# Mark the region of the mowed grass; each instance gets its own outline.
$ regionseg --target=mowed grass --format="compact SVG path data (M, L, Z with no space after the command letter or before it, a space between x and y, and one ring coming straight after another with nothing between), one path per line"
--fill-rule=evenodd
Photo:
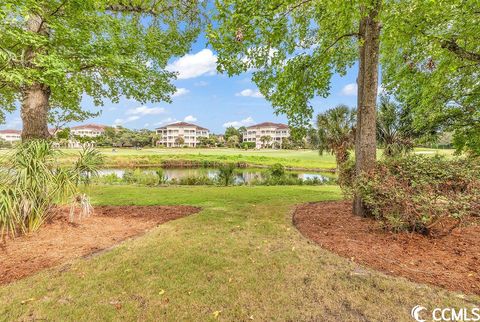
M250 166L269 166L276 163L280 163L286 167L303 169L322 170L331 170L335 169L336 165L334 156L328 153L321 155L315 150L274 150L270 149L252 150L233 149L223 148L213 148L209 149L203 148L152 148L139 150L131 149L117 149L114 153L111 148L103 148L99 150L106 156L105 161L106 166L113 167L159 166L165 161L181 161L218 162L222 163L226 162L245 163ZM441 155L452 156L454 150L448 149L436 149L416 148L415 153L430 155L441 154ZM63 158L65 162L69 162L72 156L78 154L78 150L63 150L65 155ZM378 155L381 159L382 151L378 149Z
M264 167L279 163L286 167L299 169L322 170L334 170L336 165L334 156L328 153L321 155L315 150L276 150L270 149L250 150L223 148L148 148L137 150L130 148L116 148L114 153L112 148L98 148L105 157L105 167L134 167L161 166L162 162L171 161L178 161L179 165L183 161L214 162L224 163L226 162L243 163L253 167ZM450 149L439 149L415 148L415 154L434 155L438 154L452 157L454 150ZM64 163L72 163L78 155L80 149L62 149L63 156L59 159ZM0 150L0 156L8 152L10 150ZM377 154L380 159L383 151L379 149Z
M106 164L109 166L136 166L159 165L164 161L181 160L207 162L218 162L222 163L226 162L245 163L251 166L268 166L277 163L279 163L287 167L313 169L335 169L335 160L333 156L329 154L319 155L318 151L308 150L272 150L268 149L256 150L250 150L219 148L212 149L200 148L196 149L192 148L154 148L138 150L132 149L116 149L115 153L111 149L100 149L102 153L106 156ZM68 155L76 152L73 150L63 150Z
M155 188L124 186L95 186L89 191L96 205L173 205L180 204L201 206L203 210L197 214L164 224L135 239L124 242L114 249L89 258L73 261L71 265L44 271L36 275L0 288L0 320L123 321L287 321L411 321L410 310L414 305L429 307L470 307L479 301L480 297L466 296L388 276L358 266L350 260L339 257L308 241L291 224L291 212L295 204L312 201L337 199L342 197L337 186L241 187L177 187Z

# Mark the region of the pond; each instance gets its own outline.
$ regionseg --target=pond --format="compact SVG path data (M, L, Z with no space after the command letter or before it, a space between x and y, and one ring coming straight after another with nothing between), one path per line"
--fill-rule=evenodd
M205 176L211 179L215 179L219 172L219 170L214 168L168 168L162 169L164 176L169 180L178 180L184 178ZM236 174L235 183L249 183L255 180L264 179L268 172L266 169L246 168L236 169ZM322 182L326 182L336 177L333 173L325 173L290 171L286 171L286 174L289 174L302 180L312 180L316 179ZM103 169L99 171L99 176L104 176L114 174L121 179L127 169L110 168L108 169ZM150 168L148 169L142 169L143 172L154 174L157 168Z

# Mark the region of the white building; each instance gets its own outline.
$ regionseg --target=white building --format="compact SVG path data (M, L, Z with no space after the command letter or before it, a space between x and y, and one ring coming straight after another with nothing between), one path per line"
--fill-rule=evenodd
M21 141L21 131L19 130L5 129L7 130L0 130L0 138L10 143L18 142Z
M177 123L173 123L156 129L156 133L161 136L159 143L167 147L178 147L182 146L195 147L200 143L199 138L202 137L209 137L209 130L194 124L183 122L179 122Z
M71 127L70 132L73 136L74 135L82 137L96 137L102 135L105 131L106 126L94 124L85 124L87 125L82 125Z
M289 127L285 124L269 122L266 122L254 125L253 125L246 128L246 131L243 136L243 142L254 142L257 148L276 147L280 148L284 139L290 137L290 131ZM269 138L269 141L262 141L262 138Z
M102 135L105 131L106 126L95 124L88 124L84 125L75 126L70 128L70 133L71 137L68 142L68 148L80 148L83 146L79 141L75 139L75 136L82 137L88 137L93 138ZM89 142L88 145L95 145L95 142Z

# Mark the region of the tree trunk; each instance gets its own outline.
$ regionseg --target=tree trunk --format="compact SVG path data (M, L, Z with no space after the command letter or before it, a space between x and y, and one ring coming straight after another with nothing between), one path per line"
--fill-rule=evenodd
M379 40L381 24L378 20L378 16L380 8L380 1L375 1L373 7L369 8L365 16L363 16L360 22L359 31L361 44L359 50L359 69L357 82L358 86L357 109L357 123L355 145L356 171L357 176L364 172L368 172L374 168L376 160L376 105L378 86L379 48ZM368 214L364 204L359 196L355 196L353 208L354 215L364 216Z
M22 97L21 116L23 125L22 136L23 141L34 139L46 139L50 136L48 130L48 117L50 93L51 92L49 86L38 83L25 85L22 90ZM46 23L40 15L32 13L27 21L26 27L27 31L44 36L48 36L48 29ZM42 49L31 46L26 51L24 64L30 68L35 69L35 58Z
M21 116L23 124L22 139L24 141L32 139L47 139L50 135L48 129L48 115L49 105L50 89L47 87L39 84L35 84L23 90L23 99L21 109Z

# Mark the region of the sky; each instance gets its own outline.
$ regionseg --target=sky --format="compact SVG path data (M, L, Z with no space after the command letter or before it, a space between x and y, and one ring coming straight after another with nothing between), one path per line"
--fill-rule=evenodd
M102 111L100 116L78 123L72 123L67 126L90 123L102 124L108 126L121 125L128 128L135 129L145 128L152 129L174 122L184 121L202 126L217 134L224 133L226 126L247 126L266 121L288 123L284 115L275 116L272 106L261 94L256 86L251 80L252 74L246 73L232 77L216 73L216 53L208 46L205 38L202 34L193 45L189 53L182 57L172 58L166 69L178 72L178 78L173 82L178 91L173 95L172 103L163 102L142 104L134 100L122 99L117 103L106 101L103 107L95 107L92 100L85 96L81 103L83 108L92 111ZM343 78L336 74L332 79L330 96L326 98L315 98L311 103L315 111L314 115L333 107L341 103L351 106L356 106L356 83L357 67L355 64ZM0 125L0 129L21 129L21 122L19 110L7 115L6 124Z

